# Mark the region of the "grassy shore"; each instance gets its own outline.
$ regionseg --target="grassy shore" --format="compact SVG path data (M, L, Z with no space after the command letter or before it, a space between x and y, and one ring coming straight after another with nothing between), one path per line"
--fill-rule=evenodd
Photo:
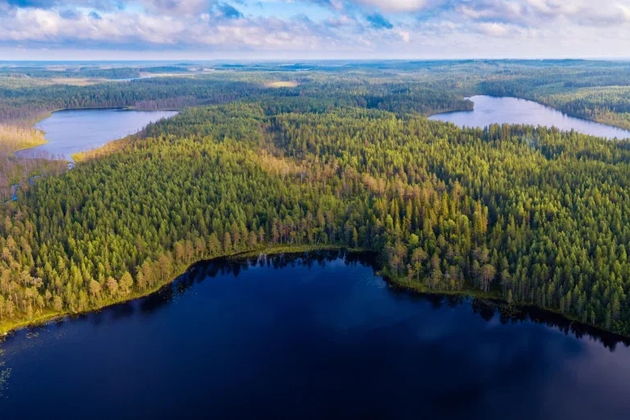
M47 141L44 136L43 132L34 128L27 128L15 125L0 124L0 149L1 149L10 153L14 153L21 150L25 150L45 144Z

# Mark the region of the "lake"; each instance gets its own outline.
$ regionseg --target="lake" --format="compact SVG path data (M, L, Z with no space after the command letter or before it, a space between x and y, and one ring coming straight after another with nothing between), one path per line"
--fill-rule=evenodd
M67 110L55 112L49 117L36 124L35 128L44 131L48 143L29 149L17 152L16 156L29 158L36 157L46 157L67 160L72 160L72 154L97 148L111 141L136 133L150 123L173 116L177 112L167 111L140 111L121 109L85 109L81 110Z
M470 111L444 113L433 115L428 119L454 123L461 127L477 127L482 128L494 124L520 124L553 127L566 131L574 130L581 133L611 139L621 139L630 138L630 131L611 126L569 116L552 108L532 101L509 97L494 97L482 95L478 95L469 98L474 104L474 109Z
M627 419L630 415L630 348L618 338L575 327L564 320L536 313L508 313L493 304L472 299L412 294L389 286L376 272L369 256L331 251L236 261L224 260L197 264L171 285L149 297L94 313L16 332L3 343L5 367L12 369L0 402L2 418L409 418L524 419Z

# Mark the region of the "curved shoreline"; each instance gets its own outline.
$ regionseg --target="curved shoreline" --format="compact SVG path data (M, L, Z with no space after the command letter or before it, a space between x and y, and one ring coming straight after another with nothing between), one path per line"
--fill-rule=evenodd
M555 309L541 306L530 303L522 303L514 302L510 303L499 294L495 292L484 292L480 290L471 289L453 290L435 290L429 289L420 284L409 281L405 279L389 277L381 272L379 274L391 285L407 292L423 295L428 295L472 298L491 303L498 307L519 311L531 316L533 312L540 314L548 318L552 317L562 322L574 331L590 334L591 336L604 337L616 342L623 342L630 347L630 335L621 334L594 324L586 323L573 316L561 312Z
M36 126L43 121L54 116L52 115L59 112L74 111L104 111L109 110L125 112L125 111L144 112L150 113L155 112L174 112L175 114L169 117L163 117L166 118L170 118L176 116L180 111L176 109L144 110L135 108L131 106L122 106L120 107L99 107L77 108L62 108L44 112L39 116L30 121L29 128L35 130L42 132L42 137L44 141L41 143L18 149L13 152L13 154L33 149L50 143L49 139L46 136L46 132ZM125 136L120 138L115 138L108 140L102 145L94 148L90 148L73 153L68 159L61 159L71 164L75 163L73 155L84 153L99 149L115 141L120 140L129 136ZM145 125L130 135L135 135L141 132L146 126ZM30 157L26 156L25 159L33 159L36 157Z
M465 99L473 103L475 102L470 99L476 96L490 98L497 100L509 100L524 101L542 107L549 112L561 114L562 117L575 120L581 123L588 123L599 126L603 129L615 130L626 133L625 137L609 136L605 136L589 133L584 130L577 128L561 128L554 125L524 122L520 123L516 122L495 122L483 125L466 125L442 119L441 116L445 117L457 114L475 113L475 108L467 110L456 110L431 114L427 118L434 121L449 123L454 124L461 128L478 128L483 129L495 124L500 125L504 124L511 125L520 125L536 127L542 127L548 129L556 129L562 132L566 132L575 131L582 134L604 139L610 141L619 141L630 140L630 128L615 124L611 124L582 116L569 113L548 103L541 102L537 99L515 96L498 96L482 93L476 93L463 99Z
M583 322L576 318L553 309L525 303L509 303L497 293L471 289L453 290L435 290L429 289L420 284L401 278L392 277L384 270L375 270L377 275L381 277L389 286L400 290L406 293L428 296L468 298L478 300L488 306L513 313L521 313L533 320L556 327L562 331L569 330L574 334L579 335L586 334L599 339L604 343L610 345L622 343L630 347L630 337L595 325ZM265 255L270 256L282 254L306 254L319 251L345 251L353 253L367 253L376 251L360 248L355 248L338 245L287 245L283 246L272 246L203 258L187 265L181 264L167 280L143 292L137 292L118 300L114 300L84 311L74 312L51 312L45 313L31 320L11 323L5 326L0 327L0 343L23 329L42 327L49 323L97 312L118 305L138 300L153 295L170 286L180 277L199 264L221 259L245 259Z
M0 335L6 335L15 330L43 324L56 319L92 312L117 304L137 299L154 293L172 282L180 275L186 272L191 265L186 266L181 272L184 264L180 264L177 268L178 274L170 276L170 279L144 292L135 293L118 300L112 300L82 312L61 312L47 311L30 320L13 323L8 322L5 326L0 324ZM426 289L420 284L413 284L402 279L392 279L383 274L389 283L422 293L433 294L468 296L483 299L493 299L507 303L497 294L487 294L480 291L471 290L451 291L435 291ZM265 254L270 255L287 252L297 253L328 249L340 249L346 247L336 246L305 246L303 247L273 247L236 253L227 255L214 256L210 259L229 257L245 257L249 254ZM577 322L595 329L624 337L624 336L598 326L582 322L566 314L561 313L551 308L539 307L541 310L560 315L568 320ZM117 108L89 108L94 109L131 109L127 108L115 107ZM532 305L524 304L515 304L514 307L526 307ZM544 104L535 102L556 111L562 112ZM105 143L111 145L116 139ZM86 107L78 110L88 110Z
M50 311L40 315L32 319L14 322L0 323L0 338L4 339L14 333L22 329L41 326L53 321L95 312L119 304L136 300L154 294L172 283L180 276L186 273L190 268L199 263L222 258L244 258L259 255L273 255L287 253L304 253L327 250L339 250L346 249L352 251L362 252L366 250L333 245L297 245L295 246L281 246L263 247L259 249L240 251L234 253L214 256L204 259L200 259L190 264L182 264L174 270L174 274L169 275L169 279L143 292L136 292L117 300L113 300L83 311L71 312L67 311L63 312L54 312Z

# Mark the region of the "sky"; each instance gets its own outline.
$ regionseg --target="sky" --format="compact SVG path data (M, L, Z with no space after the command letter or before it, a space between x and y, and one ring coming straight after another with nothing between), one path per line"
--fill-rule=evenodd
M630 58L630 0L130 0L0 0L0 60L34 59L43 60L79 59L327 59L380 59L520 58Z

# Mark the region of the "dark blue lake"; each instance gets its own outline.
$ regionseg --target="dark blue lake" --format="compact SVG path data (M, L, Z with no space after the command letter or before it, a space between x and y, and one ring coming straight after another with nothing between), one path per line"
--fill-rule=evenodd
M433 115L429 119L453 123L461 127L475 127L482 128L494 124L521 124L537 126L555 127L564 131L569 131L573 130L581 133L611 139L623 139L630 138L630 131L615 127L595 122L569 116L552 108L532 101L510 97L494 97L482 95L478 95L469 98L474 104L473 111L450 112Z
M614 337L575 328L565 321L535 313L501 311L492 303L469 299L418 295L392 288L375 273L369 257L322 251L304 256L276 256L267 259L200 263L165 289L152 296L96 313L14 333L3 343L5 367L12 369L0 402L1 418L332 418L599 419L630 419L630 349Z
M16 155L23 157L43 157L70 160L72 154L97 148L111 141L136 133L150 123L173 116L177 112L167 111L140 111L120 109L85 109L81 110L67 110L55 112L49 117L36 124L35 128L43 131L48 142L43 145L17 152Z

